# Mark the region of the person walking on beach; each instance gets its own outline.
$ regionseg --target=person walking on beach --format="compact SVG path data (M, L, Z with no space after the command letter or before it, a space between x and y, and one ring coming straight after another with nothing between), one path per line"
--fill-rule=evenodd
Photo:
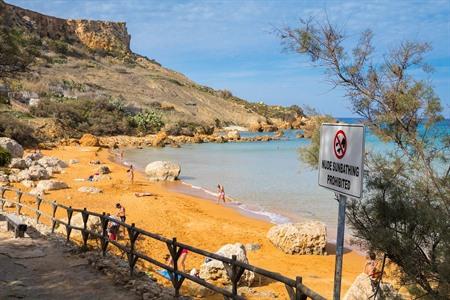
M134 170L133 165L130 165L129 169L127 171L131 184L135 183L134 182Z
M217 189L218 187L218 200L217 202L219 205L220 201L224 201L222 202L225 203L225 194L224 187L222 185L218 184Z

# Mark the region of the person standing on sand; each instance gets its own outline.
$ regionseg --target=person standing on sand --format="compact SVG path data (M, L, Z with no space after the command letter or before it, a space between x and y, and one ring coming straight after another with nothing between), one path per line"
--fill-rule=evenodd
M131 184L135 183L134 182L134 170L133 165L130 165L129 169L127 171Z
M217 203L219 204L221 200L225 203L225 194L224 187L222 185L218 184L217 189L218 187L218 199Z
M120 150L120 160L123 161L124 155L124 151L122 150Z

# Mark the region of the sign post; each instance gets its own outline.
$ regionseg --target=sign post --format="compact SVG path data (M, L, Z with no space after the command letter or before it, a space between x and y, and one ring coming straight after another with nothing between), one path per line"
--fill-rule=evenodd
M321 126L319 159L319 185L339 193L339 200L338 223L336 243L336 256L333 299L338 300L340 299L344 245L345 215L347 196L357 198L361 198L362 194L363 175L364 165L364 125L358 124L328 124L326 123Z

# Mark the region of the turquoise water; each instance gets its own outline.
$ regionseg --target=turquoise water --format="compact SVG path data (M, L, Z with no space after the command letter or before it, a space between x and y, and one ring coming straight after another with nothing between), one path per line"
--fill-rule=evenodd
M311 219L317 219L326 223L332 236L337 223L337 203L334 199L334 193L318 186L318 175L316 170L312 170L298 159L298 149L302 146L309 144L309 140L296 138L297 131L287 131L284 139L279 141L246 143L202 144L184 145L180 148L161 148L131 149L125 152L125 158L128 163L132 163L142 170L150 162L157 160L169 160L177 162L181 165L181 179L184 184L172 185L172 189L183 192L204 196L214 200L217 183L224 185L227 196L232 198L238 208L244 212L260 215L274 223ZM368 131L366 137L366 149L383 152L392 146L381 142ZM442 125L448 135L450 121ZM356 122L356 119L345 119L346 122ZM241 135L249 135L249 132Z

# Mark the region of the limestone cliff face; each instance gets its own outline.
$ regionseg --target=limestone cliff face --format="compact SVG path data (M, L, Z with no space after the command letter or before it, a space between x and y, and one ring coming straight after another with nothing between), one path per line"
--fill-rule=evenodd
M5 3L0 0L0 16L5 26L16 26L36 33L43 38L57 39L64 40L71 43L76 42L80 43L91 49L102 50L110 52L123 53L130 53L130 36L127 31L126 24L122 22L94 21L88 20L68 20L45 15Z

